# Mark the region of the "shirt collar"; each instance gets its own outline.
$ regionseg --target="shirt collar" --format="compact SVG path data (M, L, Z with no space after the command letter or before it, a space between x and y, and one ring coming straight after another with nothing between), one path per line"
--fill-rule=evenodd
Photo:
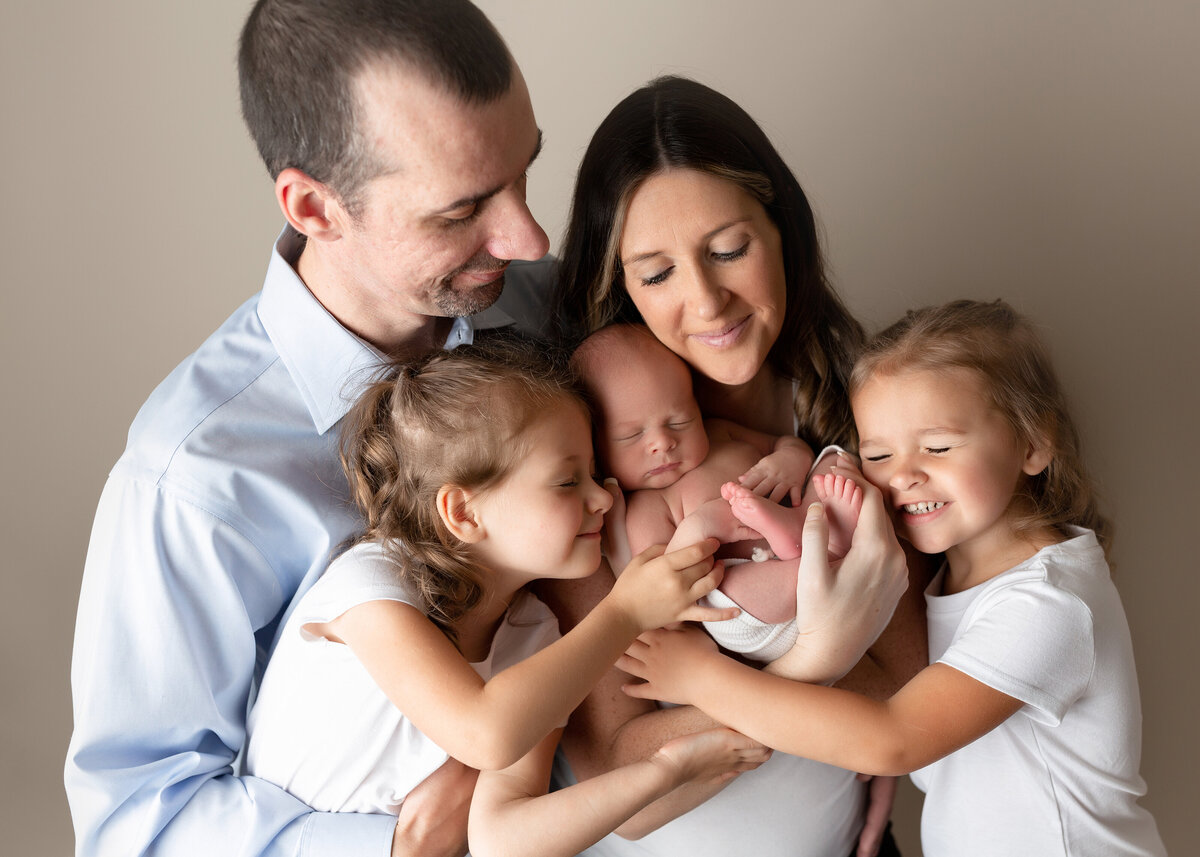
M284 228L273 249L258 307L259 316L284 365L295 383L319 433L324 434L343 417L364 385L370 381L388 357L341 325L316 299L296 273L295 267L307 239L289 225ZM475 330L509 325L514 322L506 313L493 307L473 317L455 318L445 344L448 349L473 342Z

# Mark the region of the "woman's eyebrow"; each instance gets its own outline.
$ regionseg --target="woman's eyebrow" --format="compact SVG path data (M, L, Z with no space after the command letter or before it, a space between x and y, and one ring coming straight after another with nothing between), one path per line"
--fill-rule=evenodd
M730 221L720 225L701 236L701 241L705 242L731 227L741 224L750 222L752 218L748 217L742 217ZM629 265L664 254L664 251L658 250L638 253L626 259L621 260L621 265Z

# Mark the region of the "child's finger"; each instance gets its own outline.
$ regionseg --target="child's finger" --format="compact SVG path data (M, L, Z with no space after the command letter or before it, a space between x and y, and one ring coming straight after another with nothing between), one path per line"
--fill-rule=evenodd
M688 608L680 614L681 621L704 622L712 622L727 621L738 617L742 611L736 607L719 608L696 605Z
M624 654L619 657L615 663L616 667L632 676L639 678L643 678L644 663L639 659L628 654Z
M631 697L643 699L656 699L650 684L642 682L636 683L626 683L621 686L622 692Z
M712 556L721 544L716 538L707 538L695 543L665 554L660 549L659 553L663 555L671 568L677 572L704 565L706 570L711 567Z

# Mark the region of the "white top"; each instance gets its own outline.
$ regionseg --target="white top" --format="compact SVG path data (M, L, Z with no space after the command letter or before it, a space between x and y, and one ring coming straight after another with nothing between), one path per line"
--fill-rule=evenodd
M1043 549L1027 561L970 590L941 597L944 568L926 590L930 661L944 663L1026 704L992 732L911 776L926 795L922 820L922 846L926 857L969 854L973 857L1132 855L1166 855L1153 818L1135 802L1146 790L1139 773L1141 746L1141 712L1130 634L1119 596L1111 581L1103 552L1091 530L1075 529L1070 540Z
M421 601L377 542L354 546L335 561L302 599L287 623L267 668L256 704L249 714L246 771L281 787L318 811L396 813L408 792L449 759L447 754L415 727L374 682L348 646L306 632L303 625L331 621L356 605L377 600L401 601L424 611ZM485 680L547 646L559 637L557 622L546 606L531 594L520 595L495 634L487 660L472 665Z
M865 786L855 780L855 773L776 751L762 767L742 774L711 799L641 839L632 842L612 833L581 853L580 857L814 857L841 857L853 853L863 821ZM551 781L561 787L576 782L560 747Z

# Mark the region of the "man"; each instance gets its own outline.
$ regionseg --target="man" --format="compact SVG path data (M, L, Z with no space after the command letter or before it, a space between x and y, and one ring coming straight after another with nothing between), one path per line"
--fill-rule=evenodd
M337 458L338 421L379 358L417 354L471 340L475 329L545 318L535 303L547 275L544 266L509 267L510 260L539 260L549 243L525 205L525 175L541 143L524 81L495 29L468 0L259 0L245 24L239 58L244 116L269 170L286 226L274 249L263 288L158 387L136 417L125 452L109 476L96 516L81 593L72 676L76 723L65 777L81 855L180 854L253 855L461 854L472 776L451 764L411 795L399 817L316 813L271 783L236 774L248 702L283 619L357 525Z

